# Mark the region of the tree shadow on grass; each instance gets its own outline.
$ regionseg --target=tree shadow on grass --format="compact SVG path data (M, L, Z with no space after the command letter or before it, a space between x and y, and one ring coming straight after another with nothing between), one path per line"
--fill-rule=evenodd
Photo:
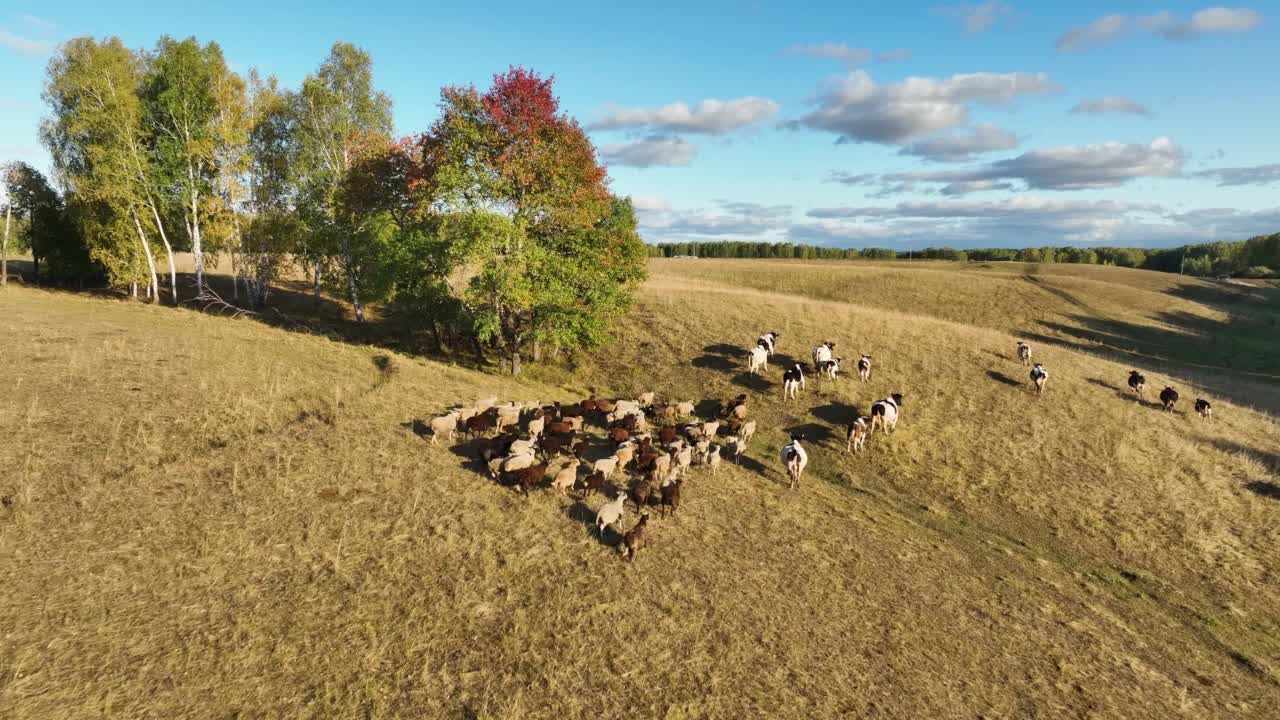
M1280 501L1280 485L1273 483L1261 481L1255 481L1245 484L1246 489L1260 496L1274 500Z
M732 380L732 384L751 390L762 393L768 392L772 388L772 383L763 375L746 372L741 372L734 376Z
M1251 457L1267 467L1271 473L1280 473L1280 453L1249 447L1232 441L1214 437L1206 442L1220 451L1235 454L1241 454Z
M1143 407L1154 409L1160 409L1162 406L1157 402L1147 400L1139 397L1131 391L1127 391L1119 386L1109 383L1099 378L1088 378L1086 381L1090 384L1104 388L1113 391L1119 399L1124 400L1134 399Z
M741 363L731 358L717 355L703 355L693 359L691 363L694 367L728 372L740 367Z
M848 403L832 402L824 405L811 408L810 413L821 421L840 427L845 427L859 416L857 407Z
M704 353L724 356L739 357L746 355L749 351L748 349L725 343L718 343L706 346L702 349Z
M1023 384L1015 379L998 371L992 370L987 370L986 375L991 379L1012 387L1019 387Z

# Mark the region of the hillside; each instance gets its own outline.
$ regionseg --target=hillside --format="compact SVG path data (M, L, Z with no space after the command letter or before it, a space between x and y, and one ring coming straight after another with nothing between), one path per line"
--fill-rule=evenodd
M1221 299L1199 284L1111 268L968 269L659 260L615 344L571 370L536 366L521 382L253 322L16 287L0 299L0 360L7 387L0 400L0 496L0 598L0 715L51 718L92 716L521 717L1270 717L1280 700L1280 430L1271 417L1247 407L1277 382L1238 371L1269 372L1275 356L1259 331L1274 295ZM723 399L744 391L762 430L740 467L692 477L677 516L653 519L650 543L630 566L596 538L591 522L600 496L583 502L540 491L527 500L483 476L450 446L433 446L413 430L446 404L495 394L507 399L574 400L593 387L625 396L651 389L672 399ZM876 359L871 383L810 381L799 402L782 402L777 362L762 379L746 376L742 347L766 328L781 331L780 355L805 359L816 342L831 338L845 359L866 351ZM1184 402L1173 416L1136 401L1121 388L1135 363L1158 391L1171 370L1190 371L1189 353L1170 338L1198 327L1204 338L1233 337L1230 349L1201 350L1209 364L1238 369L1203 374L1216 419L1206 424L1189 411L1197 390L1179 380ZM898 433L873 438L862 457L845 456L838 426L893 390L906 393ZM1107 360L1078 335L1096 316L1131 325L1133 358ZM809 436L811 465L799 492L787 491L776 457L789 429ZM1012 352L1016 331L1053 373L1043 399L1034 397ZM1238 331L1214 327L1244 316Z

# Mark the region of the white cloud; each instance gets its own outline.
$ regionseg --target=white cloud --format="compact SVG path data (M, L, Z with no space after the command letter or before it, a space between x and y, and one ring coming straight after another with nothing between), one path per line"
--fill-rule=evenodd
M1068 112L1072 114L1108 114L1112 113L1150 116L1151 112L1144 106L1128 98L1113 96L1084 100L1071 108Z
M1093 47L1111 42L1135 31L1154 33L1171 40L1185 40L1212 33L1239 33L1251 30L1261 24L1262 16L1257 11L1247 8L1229 8L1217 6L1203 9L1195 13L1187 20L1180 19L1167 11L1141 16L1114 14L1103 16L1083 27L1072 29L1061 35L1056 42L1057 51L1066 52Z
M794 128L803 127L836 133L839 142L862 141L889 144L895 144L940 131L964 125L968 120L967 104L980 103L990 105L1005 104L1022 95L1042 94L1054 91L1056 87L1044 73L981 73L954 75L944 79L912 77L891 85L877 85L865 71L855 69L846 76L827 83L811 101L817 108L784 126Z
M1219 186L1264 185L1275 183L1280 183L1280 163L1273 163L1254 166L1213 168L1192 173L1192 177L1216 179Z
M680 101L655 109L633 108L614 108L603 117L588 126L588 130L644 129L657 133L679 133L723 134L752 124L776 114L780 107L778 103L765 98L746 97L725 101L714 99L703 100L692 108Z
M51 30L57 27L55 23L46 19L33 15L24 13L20 13L18 17L22 22L28 25L40 28L44 30Z
M825 43L810 45L793 45L785 49L785 54L825 58L839 60L852 65L861 65L869 61L872 55L870 50L865 48L851 47L843 43Z
M967 169L949 171L893 173L880 176L880 181L949 184L953 195L974 181L1021 181L1030 189L1075 190L1118 186L1137 178L1154 177L1169 177L1178 175L1185 160L1185 152L1166 137L1158 137L1148 145L1111 142L1089 145L1049 147L1030 151L1018 156Z
M666 136L652 136L632 142L605 145L600 148L600 155L609 162L619 165L644 168L655 166L688 166L696 152L696 147L682 138Z
M1019 140L1015 134L989 124L978 124L967 133L960 133L937 136L914 142L901 148L898 154L918 156L935 162L967 162L972 160L974 155L1017 147Z
M988 0L977 4L966 4L943 7L936 10L941 14L959 18L965 32L974 33L981 32L991 28L1000 18L1012 15L1013 7L1008 3L997 0Z
M20 54L38 56L48 54L53 48L53 44L48 42L30 39L0 28L0 47L5 47Z
M757 238L775 236L787 227L792 215L792 207L787 205L769 205L720 199L714 201L714 207L685 210L670 209L662 200L656 206L637 213L637 219L642 235L649 241L670 241L684 239L707 239L743 237Z

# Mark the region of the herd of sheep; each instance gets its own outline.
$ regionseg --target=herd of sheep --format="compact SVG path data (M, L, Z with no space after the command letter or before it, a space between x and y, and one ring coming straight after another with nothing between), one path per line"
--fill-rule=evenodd
M592 396L574 403L504 402L494 396L431 419L432 444L442 438L452 440L461 434L476 442L475 455L493 479L513 487L526 496L531 490L546 486L560 495L578 491L584 498L601 491L621 473L614 496L596 512L595 527L603 540L606 527L620 535L619 551L629 560L646 542L650 505L656 502L663 517L679 509L682 485L696 466L714 474L726 459L738 463L756 431L757 423L750 418L745 393L720 403L709 421L697 418L694 401L660 402L652 391L633 399L603 399ZM857 417L845 426L846 453L862 453L869 436L879 427L886 436L896 429L904 396L900 392L870 404L870 415ZM804 435L794 432L778 456L793 489L797 488L808 461ZM748 352L748 373L757 373L767 366L781 335L775 331L762 334ZM834 356L835 342L827 341L814 348L812 366L820 378L837 379L842 359ZM805 365L792 361L782 374L783 400L795 399L805 385ZM1049 375L1042 363L1034 363L1029 377L1038 396L1043 393ZM856 364L860 381L869 382L873 358L863 353ZM623 532L624 508L630 500L640 517L630 530ZM1165 411L1172 411L1179 393L1168 386L1159 396ZM1141 398L1146 380L1136 369L1130 373L1129 386ZM1014 352L1023 365L1031 364L1031 347L1019 340ZM1203 419L1211 416L1210 403L1198 397L1194 409Z

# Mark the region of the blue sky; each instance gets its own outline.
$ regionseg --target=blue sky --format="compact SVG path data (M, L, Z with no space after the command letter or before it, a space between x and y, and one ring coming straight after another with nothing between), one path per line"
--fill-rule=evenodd
M79 35L118 36L130 47L150 48L161 34L218 41L235 70L256 66L295 87L339 39L356 43L372 53L376 83L394 99L397 130L405 135L426 129L435 115L441 85L488 82L491 75L517 63L554 76L563 108L586 126L609 167L615 192L634 197L645 240L788 240L839 246L1017 246L1051 244L1163 246L1280 231L1280 72L1280 6L1167 2L981 3L891 3L864 10L853 3L801 6L784 3L646 3L618 9L602 3L419 4L403 8L393 2L223 2L177 7L125 0L20 5L0 11L0 158L49 165L37 135L45 64L59 41Z

